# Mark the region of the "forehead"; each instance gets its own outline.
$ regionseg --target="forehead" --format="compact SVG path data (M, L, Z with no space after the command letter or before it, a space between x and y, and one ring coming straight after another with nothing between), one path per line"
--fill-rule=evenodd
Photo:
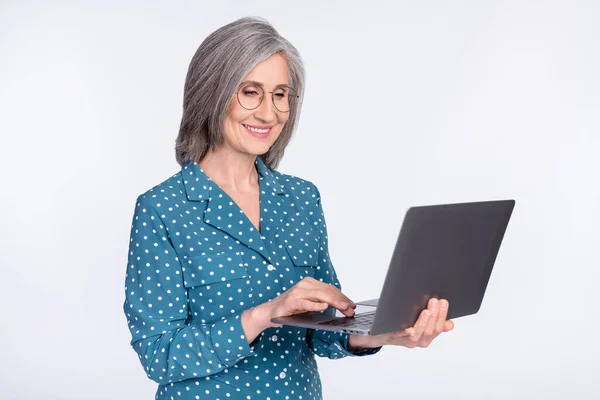
M287 61L283 55L279 54L274 54L274 55L260 63L242 80L245 81L253 81L261 84L267 88L271 88L283 85L289 85L289 78Z

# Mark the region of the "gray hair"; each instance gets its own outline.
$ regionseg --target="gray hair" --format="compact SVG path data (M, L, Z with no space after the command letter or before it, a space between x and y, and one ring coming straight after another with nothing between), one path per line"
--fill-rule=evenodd
M297 92L300 98L291 100L289 117L280 135L267 152L260 156L269 168L276 169L284 154L285 149L291 138L299 119L304 91L305 79L304 65L296 48L276 31L272 25L263 18L257 17L244 17L219 28L208 36L200 45L190 63L184 87L183 115L175 147L177 162L182 166L188 160L200 162L210 150L220 147L225 139L223 125L231 99L246 75L260 63L276 53L282 54L287 61L290 84Z

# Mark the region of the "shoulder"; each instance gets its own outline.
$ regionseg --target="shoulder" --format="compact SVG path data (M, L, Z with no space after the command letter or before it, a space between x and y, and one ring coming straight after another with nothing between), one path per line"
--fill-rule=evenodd
M136 206L144 205L146 207L151 207L157 209L164 207L169 207L179 203L186 198L185 195L185 189L183 185L182 172L181 170L161 182L151 187L137 196Z
M307 215L312 225L320 225L324 222L323 211L321 203L321 195L317 185L312 181L292 175L278 172L274 172L277 180L283 185L286 196L290 197L297 208Z
M288 174L282 173L277 171L273 171L276 180L283 186L286 193L300 201L307 202L314 202L320 200L320 193L318 187L312 181Z

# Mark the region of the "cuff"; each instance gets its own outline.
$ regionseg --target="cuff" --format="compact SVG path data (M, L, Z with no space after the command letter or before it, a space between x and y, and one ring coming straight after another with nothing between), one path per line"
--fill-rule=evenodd
M342 352L349 356L361 356L372 355L377 353L381 350L382 346L368 349L361 350L354 352L348 350L348 342L350 334L344 333L343 336L340 341L343 345L343 349Z
M231 366L237 363L241 359L254 353L254 348L249 345L242 326L241 314L225 318L213 323L210 327L212 343L216 354L224 366Z

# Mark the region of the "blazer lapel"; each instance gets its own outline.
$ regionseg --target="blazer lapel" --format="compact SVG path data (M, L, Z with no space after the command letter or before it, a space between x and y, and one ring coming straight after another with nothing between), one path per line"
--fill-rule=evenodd
M226 233L260 254L271 262L269 253L258 231L237 203L211 179L203 171L196 162L187 161L182 168L182 177L188 201L206 202L206 207L203 212L203 221L207 224ZM272 209L267 203L284 199L284 186L278 183L270 169L265 165L260 157L257 157L255 163L259 175L260 197L261 230L264 234L277 232L279 224L285 223L285 214L275 219L270 216L265 215L265 209Z

